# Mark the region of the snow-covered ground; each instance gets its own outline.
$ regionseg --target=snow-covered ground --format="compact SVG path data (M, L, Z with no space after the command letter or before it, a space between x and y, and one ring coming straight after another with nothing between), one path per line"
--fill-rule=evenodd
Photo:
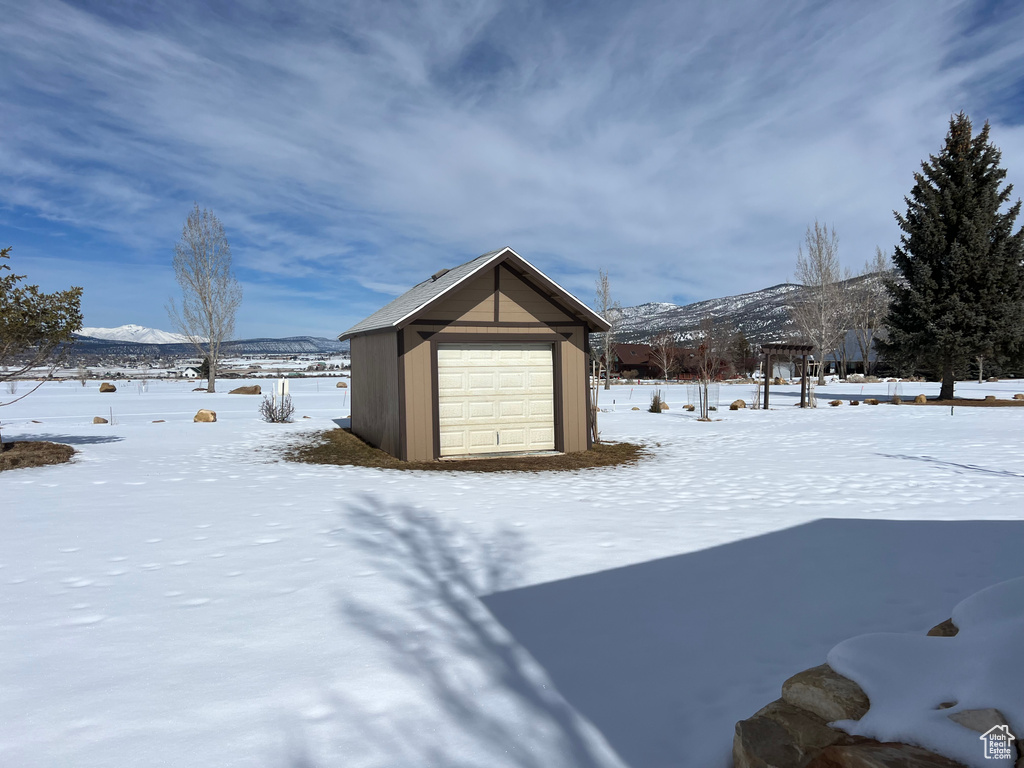
M267 425L257 418L258 397L190 392L194 382L150 382L147 391L123 382L113 395L74 382L52 383L0 412L5 439L38 438L70 442L80 452L72 465L0 473L0 766L342 766L719 767L728 766L733 724L776 697L786 676L822 662L833 645L866 632L923 632L969 595L993 583L1024 575L1024 409L876 406L794 409L798 386L772 388L772 411L717 411L720 422L700 423L681 409L687 388L667 386L668 413L646 413L650 388L618 386L602 394L601 430L606 438L646 441L653 457L634 467L533 475L415 473L275 463L274 446L347 416L350 393L327 380L291 380L298 420L292 425ZM887 395L884 384L828 385L819 400ZM959 396L1022 392L1019 381L957 386ZM750 399L751 386L722 387L719 400ZM937 393L937 384L904 384L903 396ZM218 411L216 424L191 423L201 406ZM113 412L113 426L90 423Z

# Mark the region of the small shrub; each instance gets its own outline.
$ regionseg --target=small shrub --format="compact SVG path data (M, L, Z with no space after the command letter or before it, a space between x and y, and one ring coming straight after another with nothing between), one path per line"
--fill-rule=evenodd
M264 421L271 423L287 423L292 421L295 410L294 406L289 395L285 395L279 399L275 396L264 396L263 400L260 406L260 414Z
M850 403L851 406L859 406L860 402L856 400L851 400Z
M695 406L692 404L688 404L684 407L686 411L691 412L695 411Z
M918 394L914 400L915 404L927 404L927 397L923 394Z
M828 403L831 407L835 407L840 406L842 401L838 400L833 400Z
M869 398L864 401L864 402L869 405L879 405L880 403L881 402L877 399L873 398Z
M902 398L898 395L894 395L891 401L893 405L898 405L902 403Z
M652 413L661 413L663 409L662 406L664 401L663 401L660 389L657 389L652 392L650 406L648 410Z
M660 408L661 406L661 411L666 411L671 410L669 406L666 402L662 402Z
M640 411L641 409L639 407L635 406L630 409L633 411Z

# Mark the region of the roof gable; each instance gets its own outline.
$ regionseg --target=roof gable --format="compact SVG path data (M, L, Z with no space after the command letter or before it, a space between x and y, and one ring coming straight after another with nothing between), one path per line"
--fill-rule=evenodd
M449 270L443 270L415 286L340 335L338 339L343 340L359 335L384 330L402 328L436 305L468 281L485 270L505 263L513 266L541 289L553 300L565 306L569 314L581 318L593 330L606 331L609 326L605 320L579 300L534 267L509 247L489 252Z

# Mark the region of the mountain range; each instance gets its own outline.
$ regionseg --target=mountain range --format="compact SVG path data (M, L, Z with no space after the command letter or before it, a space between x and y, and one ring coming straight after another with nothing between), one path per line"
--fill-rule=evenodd
M174 344L187 343L188 339L183 335L133 324L129 324L114 328L84 327L78 332L78 336L111 341L121 341L148 344Z
M799 335L791 316L793 307L805 298L807 287L798 284L783 283L753 292L681 305L654 302L623 308L615 339L620 342L642 342L663 331L673 333L679 341L685 342L697 337L701 320L708 317L742 331L751 344L786 341ZM194 356L195 350L180 335L132 324L113 328L83 328L77 336L74 352L90 354L118 354L128 356ZM233 341L225 345L227 355L260 354L329 354L349 351L349 343L328 338L308 336L278 338L258 338ZM884 291L882 274L853 277L842 284L850 289L865 283L871 290Z
M84 356L89 355L149 358L158 357L195 357L196 351L181 335L137 325L130 324L113 328L87 327L75 334L75 342L70 349L72 356ZM309 336L298 336L285 338L260 338L235 340L225 344L224 353L229 355L335 354L348 351L348 342L340 342L335 339Z
M625 343L646 341L656 334L667 331L674 334L679 341L689 341L697 336L701 320L710 317L742 331L751 344L783 342L800 335L791 316L794 306L804 300L808 288L798 284L784 283L753 292L681 305L666 303L648 303L621 309L621 321L616 332L616 340ZM848 279L841 284L848 288L856 288L863 284L872 290L883 291L884 287L880 273Z

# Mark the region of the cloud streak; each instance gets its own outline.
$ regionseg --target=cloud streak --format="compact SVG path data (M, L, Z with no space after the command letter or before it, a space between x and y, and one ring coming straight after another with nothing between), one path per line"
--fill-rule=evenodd
M950 113L965 108L979 123L989 116L1013 179L1024 162L1024 114L1008 100L1020 86L1021 56L1011 29L1023 18L1016 7L957 3L846 4L658 3L588 5L474 2L378 4L296 3L285 13L270 2L227 7L217 12L189 3L127 15L45 0L8 9L0 23L4 39L17 41L3 52L0 170L0 223L49 222L67 236L60 253L70 257L81 232L92 242L77 254L117 280L120 263L165 264L191 200L212 208L225 222L242 279L260 303L239 331L262 335L302 314L300 297L337 289L337 301L309 332L336 333L398 291L436 270L501 245L510 245L586 300L598 266L607 268L622 302L698 300L788 280L803 229L817 217L837 226L844 261L853 267L898 238L891 211L900 207L920 161L939 148ZM132 321L160 326L161 318L87 317L94 326ZM45 237L25 243L29 253L47 253Z

